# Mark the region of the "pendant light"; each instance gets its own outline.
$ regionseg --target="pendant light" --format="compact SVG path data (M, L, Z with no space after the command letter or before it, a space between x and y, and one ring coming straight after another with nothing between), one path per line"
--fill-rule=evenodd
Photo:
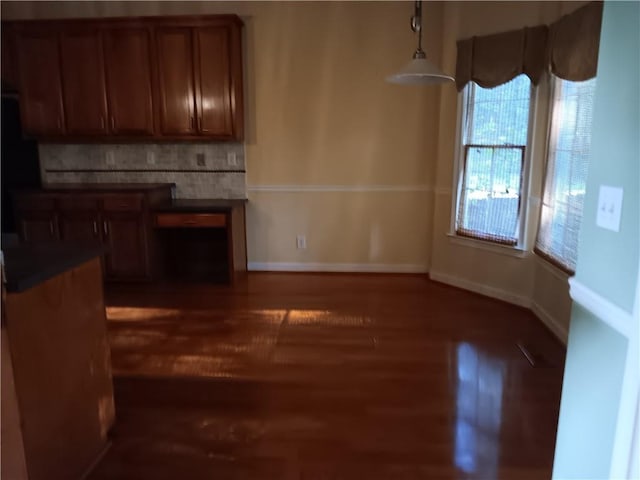
M413 55L413 59L407 64L397 73L386 78L387 82L399 84L411 84L422 85L435 84L454 81L454 78L444 73L436 66L427 59L421 45L422 41L422 4L421 0L416 0L415 5L414 14L411 18L411 27L412 31L418 34L418 45L416 50Z

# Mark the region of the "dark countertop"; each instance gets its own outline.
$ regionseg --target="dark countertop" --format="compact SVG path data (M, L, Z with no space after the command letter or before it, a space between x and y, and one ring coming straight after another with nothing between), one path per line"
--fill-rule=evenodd
M6 291L10 293L18 293L36 286L62 273L103 254L106 247L99 245L51 244L45 245L24 245L9 247L3 250L6 279Z
M55 193L72 191L77 192L120 192L124 191L133 192L145 192L160 189L172 188L176 185L173 183L91 183L87 184L77 183L63 183L61 184L44 184L42 188L19 190L21 192Z
M156 212L186 212L184 213L226 212L231 211L234 207L241 206L247 203L248 199L173 199L171 203L161 204L152 209Z

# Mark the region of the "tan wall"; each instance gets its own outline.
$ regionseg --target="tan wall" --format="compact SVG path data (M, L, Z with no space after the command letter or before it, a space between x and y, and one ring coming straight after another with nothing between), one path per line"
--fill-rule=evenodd
M238 13L245 21L245 73L247 97L247 179L250 202L248 230L249 261L254 263L295 262L393 265L400 262L427 271L431 220L431 200L438 136L439 88L402 87L386 83L383 79L409 61L415 45L408 23L414 5L410 2L79 2L72 3L2 2L2 18L40 18L214 13ZM434 61L439 62L443 4L429 1L425 6L426 51ZM286 186L285 190L310 185L329 187L324 194L304 192L257 191L261 186ZM295 235L307 234L308 251L296 251ZM335 187L358 186L358 192L335 193ZM381 186L391 186L400 191L378 191Z

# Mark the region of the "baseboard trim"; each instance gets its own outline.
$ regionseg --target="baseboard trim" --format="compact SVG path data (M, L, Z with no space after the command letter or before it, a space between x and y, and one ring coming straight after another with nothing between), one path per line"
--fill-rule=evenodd
M412 264L367 264L345 263L308 263L286 262L248 262L248 271L255 271L292 272L325 272L348 273L427 273L428 269L426 265Z
M534 301L531 304L531 310L536 316L553 334L558 340L566 346L568 341L568 329L564 326L545 309L541 305Z
M475 282L450 275L435 271L430 271L429 275L432 280L436 281L494 298L523 307L531 308L531 301L528 297L520 295L498 288Z
M570 293L572 300L580 305L612 328L628 338L632 330L634 320L632 314L621 308L592 290L573 277L569 279Z

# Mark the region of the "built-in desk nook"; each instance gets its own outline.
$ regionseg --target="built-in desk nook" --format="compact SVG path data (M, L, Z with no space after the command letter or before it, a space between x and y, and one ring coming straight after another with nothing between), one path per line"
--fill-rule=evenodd
M233 283L246 269L245 200L185 200L175 199L156 208L153 215L154 223L163 257L164 276L173 280L185 280L208 281L223 283Z

